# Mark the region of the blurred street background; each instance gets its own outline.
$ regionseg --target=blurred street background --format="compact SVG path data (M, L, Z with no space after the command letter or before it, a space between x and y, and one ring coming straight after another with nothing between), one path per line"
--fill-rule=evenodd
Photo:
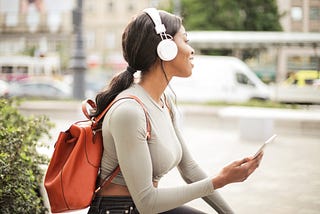
M320 59L320 0L273 0L261 1L207 0L203 1L189 0L144 0L123 2L112 0L68 0L0 0L0 96L11 97L33 97L49 99L82 99L93 96L107 84L112 76L125 69L127 65L122 56L121 39L123 30L132 17L147 7L157 7L181 16L188 35L190 45L195 49L196 57L194 74L187 82L173 81L173 85L182 102L196 102L200 103L217 102L244 102L254 99L286 103L298 103L309 104L320 103Z
M209 174L214 175L228 163L252 154L258 149L262 142L274 133L278 134L277 140L267 148L260 167L245 183L226 186L220 192L237 213L274 213L278 214L297 213L310 214L319 213L320 207L320 130L320 0L249 0L245 1L225 0L120 0L0 0L0 99L22 99L19 109L24 115L46 115L57 125L50 132L54 139L43 140L51 147L40 151L47 155L51 155L55 139L61 130L66 130L72 122L83 119L79 102L86 98L94 98L97 93L106 86L114 75L124 70L127 65L122 56L121 49L121 38L123 30L132 17L147 7L155 7L166 10L182 17L184 25L188 33L189 44L196 50L193 75L186 79L174 78L170 83L176 95L182 116L182 124L190 149L198 161ZM182 182L175 170L162 180L160 185L165 186L177 185ZM190 204L209 213L215 213L201 200L194 200Z

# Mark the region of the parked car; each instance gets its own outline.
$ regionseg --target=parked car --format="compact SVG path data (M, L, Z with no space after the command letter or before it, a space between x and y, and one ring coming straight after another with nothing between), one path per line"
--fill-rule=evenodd
M28 78L23 80L16 82L12 84L10 92L10 96L19 97L33 97L51 99L64 99L71 98L72 96L72 91L70 86L58 80L51 78Z
M85 75L85 98L94 99L98 92L99 92L108 85L110 81L115 74L110 72L95 72L97 73L91 72L87 72ZM63 82L67 84L72 88L73 88L73 75L65 75L63 79Z
M8 97L9 93L9 83L5 82L7 81L0 80L0 97Z
M307 85L312 85L318 80L320 80L320 71L312 70L300 70L300 71L292 73L289 76L284 82L284 84L289 85L295 85L301 87L303 87Z
M185 102L199 102L201 103L218 101L221 102L244 102L253 99L268 100L270 97L269 87L259 79L256 75L244 62L237 58L226 56L210 56L198 55L194 57L194 68L191 76L187 78L172 78L171 85L173 90L177 96L178 101Z

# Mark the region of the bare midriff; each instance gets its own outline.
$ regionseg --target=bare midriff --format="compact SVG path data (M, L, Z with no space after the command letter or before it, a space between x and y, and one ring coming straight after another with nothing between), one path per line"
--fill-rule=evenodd
M127 186L111 183L110 184L101 188L97 195L102 196L130 196L129 190L128 190ZM158 186L158 182L153 182L153 186L157 188Z

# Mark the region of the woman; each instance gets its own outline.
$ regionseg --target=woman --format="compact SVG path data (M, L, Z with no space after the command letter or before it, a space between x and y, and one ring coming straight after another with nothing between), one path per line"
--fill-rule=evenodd
M97 108L95 115L99 114L116 97L127 95L134 95L142 101L147 110L151 125L151 140L146 140L146 118L142 108L134 99L127 99L119 101L113 105L106 115L102 124L104 145L104 152L101 164L101 178L109 176L119 163L121 171L113 180L111 184L102 188L95 198L88 213L144 213L148 214L159 213L204 213L183 204L201 197L219 213L234 213L216 190L230 183L243 181L257 168L262 157L262 153L256 158L248 157L233 163L223 168L221 172L215 177L209 178L192 158L177 124L177 113L172 100L164 93L172 77L189 77L192 73L193 66L192 62L194 51L188 43L187 35L180 18L166 12L149 8L133 19L125 29L122 39L123 55L128 64L127 69L112 80L108 89L98 94L96 98ZM180 174L188 184L170 188L158 188L159 179L174 167L178 167ZM134 74L137 70L141 71L139 82L134 82ZM157 48L160 42L164 47ZM163 41L171 44L162 44Z

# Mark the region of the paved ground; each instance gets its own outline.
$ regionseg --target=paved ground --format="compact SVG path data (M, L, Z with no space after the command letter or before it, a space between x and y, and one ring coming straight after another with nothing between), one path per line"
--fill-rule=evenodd
M246 181L240 184L231 184L220 190L221 193L234 209L238 213L244 214L255 213L267 214L268 213L285 214L294 213L315 214L320 212L320 165L320 158L319 154L320 150L320 140L319 136L281 132L279 131L277 140L266 149L264 158L258 170ZM260 145L259 141L244 141L239 138L239 130L231 124L219 127L219 119L212 123L208 117L190 116L186 121L185 134L190 143L190 148L198 162L211 174L215 174L226 164L234 160L242 158L244 156L253 154ZM209 213L214 213L207 205L200 200L196 200L191 203ZM170 183L174 184L177 179L174 174ZM196 126L192 125L194 121L197 121Z
M297 123L291 121L281 121L275 124L275 130L278 135L277 140L266 149L264 158L258 170L246 181L242 183L231 184L219 190L225 199L232 206L236 213L243 214L251 214L256 213L265 214L269 213L278 214L292 214L290 213L313 214L320 213L320 136L319 128L320 120L312 123L303 122ZM219 109L198 109L191 107L192 111L185 111L184 123L184 132L190 148L195 158L199 163L209 174L214 175L224 166L233 161L252 154L257 150L261 143L260 141L249 141L241 139L239 134L238 121L234 118L224 118L218 117L216 113ZM65 109L58 106L53 110L49 108L37 108L37 113L46 113L57 126L52 131L53 136L57 136L58 132L67 128L73 120L81 119L79 104L69 103ZM183 182L175 169L170 173L160 182L160 186L173 186L183 184ZM190 202L191 205L209 213L215 213L212 209L205 204L201 199ZM28 107L23 109L25 113L35 113ZM72 213L85 213L85 209L81 211ZM320 111L314 111L317 116ZM53 140L48 142L53 145Z

